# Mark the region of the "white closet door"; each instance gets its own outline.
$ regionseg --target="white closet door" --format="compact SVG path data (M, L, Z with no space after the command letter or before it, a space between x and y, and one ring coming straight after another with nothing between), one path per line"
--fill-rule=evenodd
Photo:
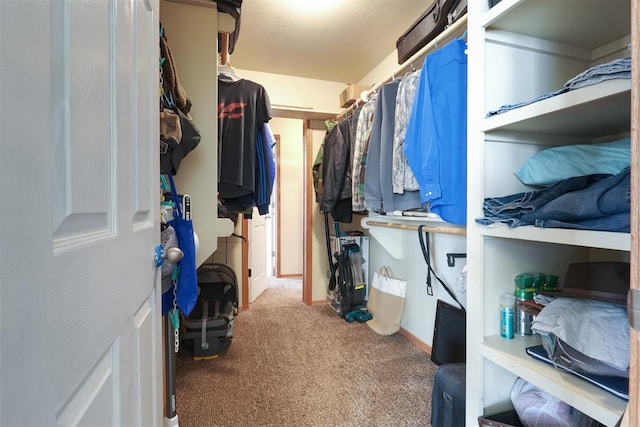
M158 0L74 0L50 2L23 0L0 2L0 178L2 185L0 192L0 295L0 424L14 426L129 426L162 424L162 359L158 285L159 275L153 261L154 245L159 242L158 101Z

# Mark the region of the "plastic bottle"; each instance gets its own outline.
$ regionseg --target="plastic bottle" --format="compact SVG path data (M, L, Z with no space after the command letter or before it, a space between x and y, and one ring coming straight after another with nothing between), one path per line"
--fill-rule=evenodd
M506 292L501 294L499 298L500 308L500 333L503 338L508 339L514 339L514 327L515 305L515 295Z
M534 286L535 279L534 275L527 273L523 273L518 275L514 278L515 286L516 307L515 312L515 333L519 335L532 335L532 329L531 329L534 316L524 309L521 303L533 301L533 298L536 290Z

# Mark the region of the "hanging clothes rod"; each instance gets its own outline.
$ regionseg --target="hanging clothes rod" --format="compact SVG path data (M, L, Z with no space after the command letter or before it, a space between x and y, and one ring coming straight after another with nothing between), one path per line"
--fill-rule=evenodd
M376 93L380 87L411 70L414 71L418 68L414 67L414 62L420 59L430 52L440 47L452 39L459 34L463 34L466 28L467 20L466 14L457 21L452 24L392 72L391 75L382 81L375 84L369 90L365 92L365 98L369 99L371 95ZM340 121L344 119L356 109L367 101L360 97L350 106L338 115L335 120Z
M219 33L221 34L221 41L220 64L224 66L228 64L229 62L229 41L230 35L227 31L223 33Z

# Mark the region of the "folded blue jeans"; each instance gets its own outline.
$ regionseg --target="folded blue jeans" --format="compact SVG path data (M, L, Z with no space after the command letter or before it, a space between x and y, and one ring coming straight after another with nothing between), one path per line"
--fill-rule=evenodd
M564 86L573 90L578 88L598 83L602 81L614 78L625 78L629 79L631 76L631 57L625 57L592 67L566 82Z
M630 204L631 200L630 175L630 168L628 167L617 174L593 184L581 190L566 193L546 204L532 213L523 215L522 220L526 222L530 222L540 227L562 227L568 223L580 224L580 228L605 231L629 232L630 222Z
M617 175L598 174L573 177L541 190L533 190L497 198L486 198L483 204L484 217L475 220L478 224L489 225L496 223L505 223L512 227L527 225L535 225L539 227L548 227L575 228L606 231L629 232L630 196L630 168L626 167Z
M490 111L487 115L487 117L500 114L524 106L549 98L550 98L575 89L596 84L606 80L617 79L631 79L631 57L625 57L594 66L582 72L566 82L563 87L558 90L542 94L533 99L518 103L503 105L498 110Z
M525 192L494 198L486 198L483 204L484 218L476 219L476 222L486 225L492 224L496 222L503 222L508 224L512 227L523 225L531 225L532 223L523 221L522 216L535 211L565 193L582 189L594 183L611 176L607 174L595 174L569 178L561 181L551 186L541 190L530 190Z

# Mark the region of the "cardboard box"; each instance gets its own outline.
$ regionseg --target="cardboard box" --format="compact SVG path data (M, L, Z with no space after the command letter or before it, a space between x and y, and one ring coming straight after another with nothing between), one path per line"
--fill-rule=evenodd
M352 105L360 96L363 91L367 91L369 88L368 86L349 84L346 89L341 92L340 97L340 105L342 108L346 108Z

